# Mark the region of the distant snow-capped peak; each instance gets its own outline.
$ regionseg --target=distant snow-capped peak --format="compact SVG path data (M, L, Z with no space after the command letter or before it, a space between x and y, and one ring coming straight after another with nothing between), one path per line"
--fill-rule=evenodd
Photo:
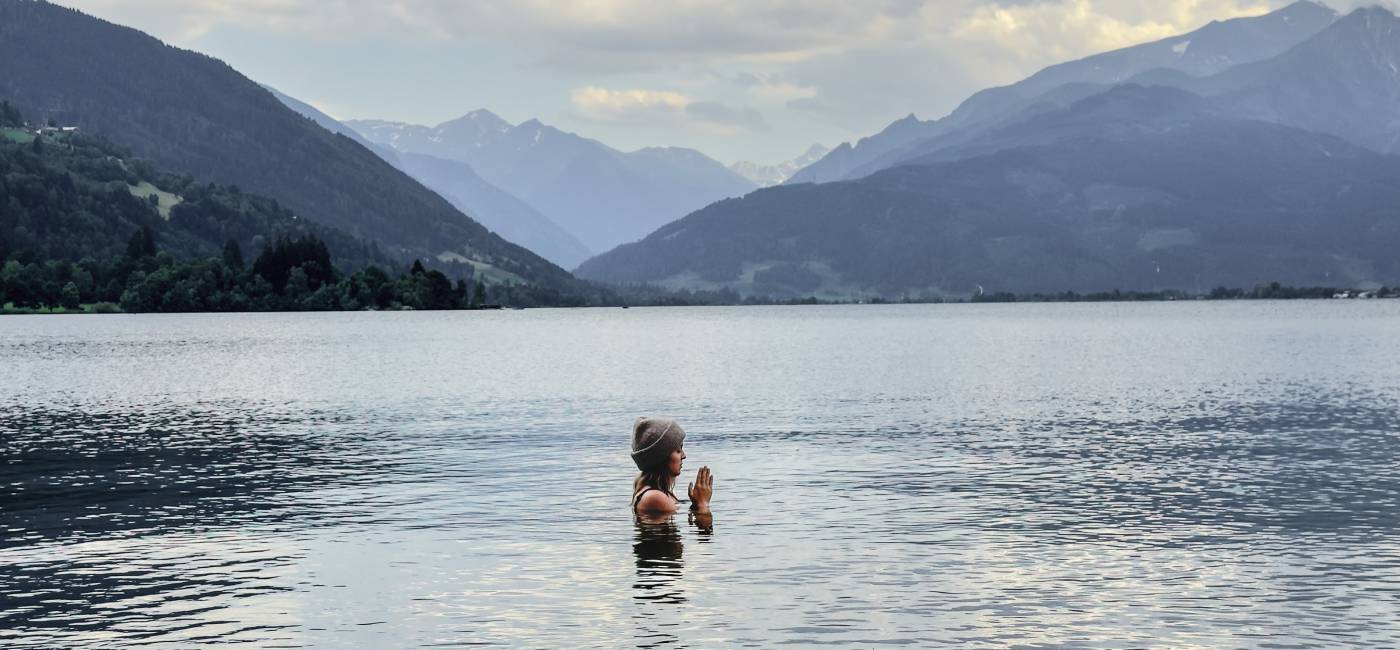
M737 162L730 166L730 170L763 188L780 184L790 178L803 168L819 160L830 152L830 149L820 144L813 144L801 156L773 165L766 165L745 161Z

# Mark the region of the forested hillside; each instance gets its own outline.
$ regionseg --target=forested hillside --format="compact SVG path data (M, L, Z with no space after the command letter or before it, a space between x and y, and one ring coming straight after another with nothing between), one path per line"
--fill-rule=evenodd
M534 286L453 281L440 271L402 263L383 254L376 245L294 215L276 201L232 187L197 182L188 176L162 173L153 164L100 137L26 124L18 110L0 101L0 304L20 309L69 308L98 303L131 311L196 311L378 309L453 309L485 304L488 300L517 306L582 304L581 299Z
M253 253L277 238L316 235L336 251L336 266L347 269L395 262L373 246L338 230L297 217L275 200L244 192L236 187L199 183L187 175L162 174L151 162L133 158L128 150L100 138L81 134L35 135L12 126L0 140L0 253L25 251L42 259L102 258L122 254L132 234L144 227L150 229L160 247L175 256L185 258L215 255L230 241Z
M84 132L103 135L168 169L180 170L199 182L215 182L272 197L295 214L379 243L385 254L405 262L417 256L459 277L517 278L555 291L586 292L568 273L527 250L501 239L353 140L328 131L281 104L271 93L216 59L165 45L142 33L45 2L26 0L0 0L0 92L33 119L80 127Z

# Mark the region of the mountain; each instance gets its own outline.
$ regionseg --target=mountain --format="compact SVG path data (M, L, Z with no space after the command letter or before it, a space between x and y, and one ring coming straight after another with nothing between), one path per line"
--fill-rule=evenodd
M573 290L580 285L568 273L527 250L503 240L350 138L334 134L284 106L272 94L217 59L166 45L146 34L45 2L26 0L0 0L0 92L31 117L80 127L85 132L101 134L166 168L185 170L197 181L222 183L270 197L298 215L375 242L396 259L423 258L454 273L515 281L557 290Z
M593 254L581 242L526 203L480 178L466 163L413 153L397 154L397 166L450 201L454 205L509 241L519 243L564 268L573 268Z
M1337 135L1353 143L1391 154L1400 147L1400 20L1386 9L1372 8L1355 11L1273 58L1237 66L1200 78L1175 69L1157 68L1133 76L1131 82L1184 89L1208 98L1221 113ZM851 175L856 178L885 168L916 161L950 160L969 151L1017 145L1016 133L1036 138L1024 125L1038 123L1035 117L1062 111L1070 103L1108 89L1104 84L1068 83L1045 92L1005 117L955 129L917 142L856 169ZM1000 130L1001 137L988 136Z
M947 130L930 137L925 137L854 167L847 174L852 178L860 178L884 169L915 160L936 158L953 159L960 152L972 150L988 150L992 142L1014 145L1014 140L994 137L995 133L1015 129L1019 125L1036 120L1040 116L1058 114L1080 101L1109 90L1111 85L1087 83L1070 83L1048 91L1033 100L1019 103L1016 110L998 119Z
M1400 152L1400 19L1386 9L1374 7L1356 10L1304 42L1271 59L1235 67L1205 78L1151 73L1142 76L1152 82L1175 86L1208 96L1237 115L1338 135L1356 144L1384 152Z
M468 164L421 154L400 154L388 145L370 142L353 129L307 104L273 89L267 88L284 104L330 131L350 137L376 153L387 162L408 174L492 231L511 242L521 245L563 268L572 268L593 254L581 242L526 203L480 178Z
M820 144L814 144L805 152L796 158L773 165L766 165L745 161L736 162L730 166L730 170L761 187L766 187L781 184L800 170L822 158L830 153L830 149Z
M973 95L945 118L923 122L911 115L894 123L879 133L861 140L854 146L843 144L825 158L793 176L788 183L821 182L861 177L912 157L908 150L926 140L957 131L993 124L1029 109L1046 93L1068 84L1115 84L1152 70L1173 70L1191 76L1211 75L1240 64L1269 59L1312 37L1336 20L1336 13L1323 5L1302 1L1261 16L1214 22L1189 33L1051 66L1015 84L984 90Z
M392 148L368 141L357 132L311 105L307 103L285 94L272 87L265 84L261 86L268 91L285 106L311 120L328 131L347 137L377 154L387 162L397 167L397 156Z
M458 118L432 128L418 125L381 120L346 120L344 124L374 142L383 144L397 151L420 153L446 159L459 159L464 155L457 153L465 149L480 148L481 144L502 136L510 131L514 126L488 110L480 109L468 113Z
M1247 286L1272 280L1294 285L1358 285L1400 282L1400 184L1400 157L1381 155L1328 135L1222 114L1212 102L1178 89L1129 85L1112 88L1001 136L1024 143L945 161L903 165L852 181L779 186L709 206L648 236L583 263L579 276L615 282L649 282L677 288L726 288L778 297L966 296L978 290L1024 292L1185 289L1204 291L1218 285Z
M345 136L367 148L374 150L374 145L365 139L352 129L343 125L339 121L307 103L285 94L270 86L261 84L263 88L269 92L281 103L294 111L311 120L323 128L334 133Z
M532 120L513 125L484 109L433 127L369 120L345 122L371 141L387 145L402 153L419 153L469 164L480 177L531 205L593 250L604 250L641 237L664 224L719 199L745 194L757 186L697 151L679 148L647 148L625 154L598 142Z
M789 184L815 182L827 182L849 178L854 170L880 157L914 142L935 136L944 131L945 125L939 121L921 121L913 113L892 123L878 133L859 140L854 146L843 142L821 159L803 168L784 182Z

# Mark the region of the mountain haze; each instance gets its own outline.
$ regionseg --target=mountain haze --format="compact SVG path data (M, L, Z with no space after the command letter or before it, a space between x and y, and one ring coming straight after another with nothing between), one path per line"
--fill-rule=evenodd
M854 146L844 143L825 158L794 175L788 183L815 182L857 178L891 166L911 156L907 149L942 135L996 123L1032 108L1044 94L1071 83L1109 85L1129 80L1136 75L1153 70L1175 70L1189 77L1213 74L1239 64L1271 58L1312 37L1336 20L1335 12L1321 4L1303 1L1261 16L1212 22L1193 32L1051 66L1015 84L984 90L974 94L944 119L920 122L913 114L897 121L879 133L860 140Z
M467 163L414 153L397 154L397 166L435 191L500 236L526 247L564 268L573 268L593 254L581 242L526 203L480 178Z
M606 250L621 243L638 239L656 228L716 200L744 194L757 186L697 151L680 148L648 148L624 154L599 142L543 124L533 119L514 126L487 110L478 110L434 127L369 120L352 120L345 123L373 142L385 144L400 152L419 153L469 164L483 179L533 206L592 250Z
M1400 20L1383 8L1360 9L1334 22L1301 43L1272 58L1233 67L1201 78L1163 67L1134 75L1133 83L1168 86L1188 90L1208 99L1222 113L1337 135L1358 145L1393 154L1400 142L1400 58ZM1111 84L1068 83L1047 91L1008 115L948 131L906 146L856 170L851 176L860 177L887 167L913 162L955 159L969 150L969 143L981 142L971 148L985 150L999 139L989 136L995 132L1017 132L1018 126L1034 120L1036 116L1061 111L1072 102L1107 90ZM1018 142L1015 136L1000 137L1003 146Z
M528 249L563 268L573 268L593 254L582 243L526 203L480 178L466 163L420 154L405 153L401 155L388 145L368 141L356 131L306 103L269 88L280 101L328 130L350 137L373 151L387 162L408 174L450 202L461 211L504 238Z

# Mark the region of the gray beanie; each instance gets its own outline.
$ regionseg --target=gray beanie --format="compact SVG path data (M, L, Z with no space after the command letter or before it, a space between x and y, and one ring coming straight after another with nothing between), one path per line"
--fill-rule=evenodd
M671 452L681 448L686 433L677 422L668 418L656 418L640 417L634 424L631 455L638 468L643 471L665 464L669 459Z

